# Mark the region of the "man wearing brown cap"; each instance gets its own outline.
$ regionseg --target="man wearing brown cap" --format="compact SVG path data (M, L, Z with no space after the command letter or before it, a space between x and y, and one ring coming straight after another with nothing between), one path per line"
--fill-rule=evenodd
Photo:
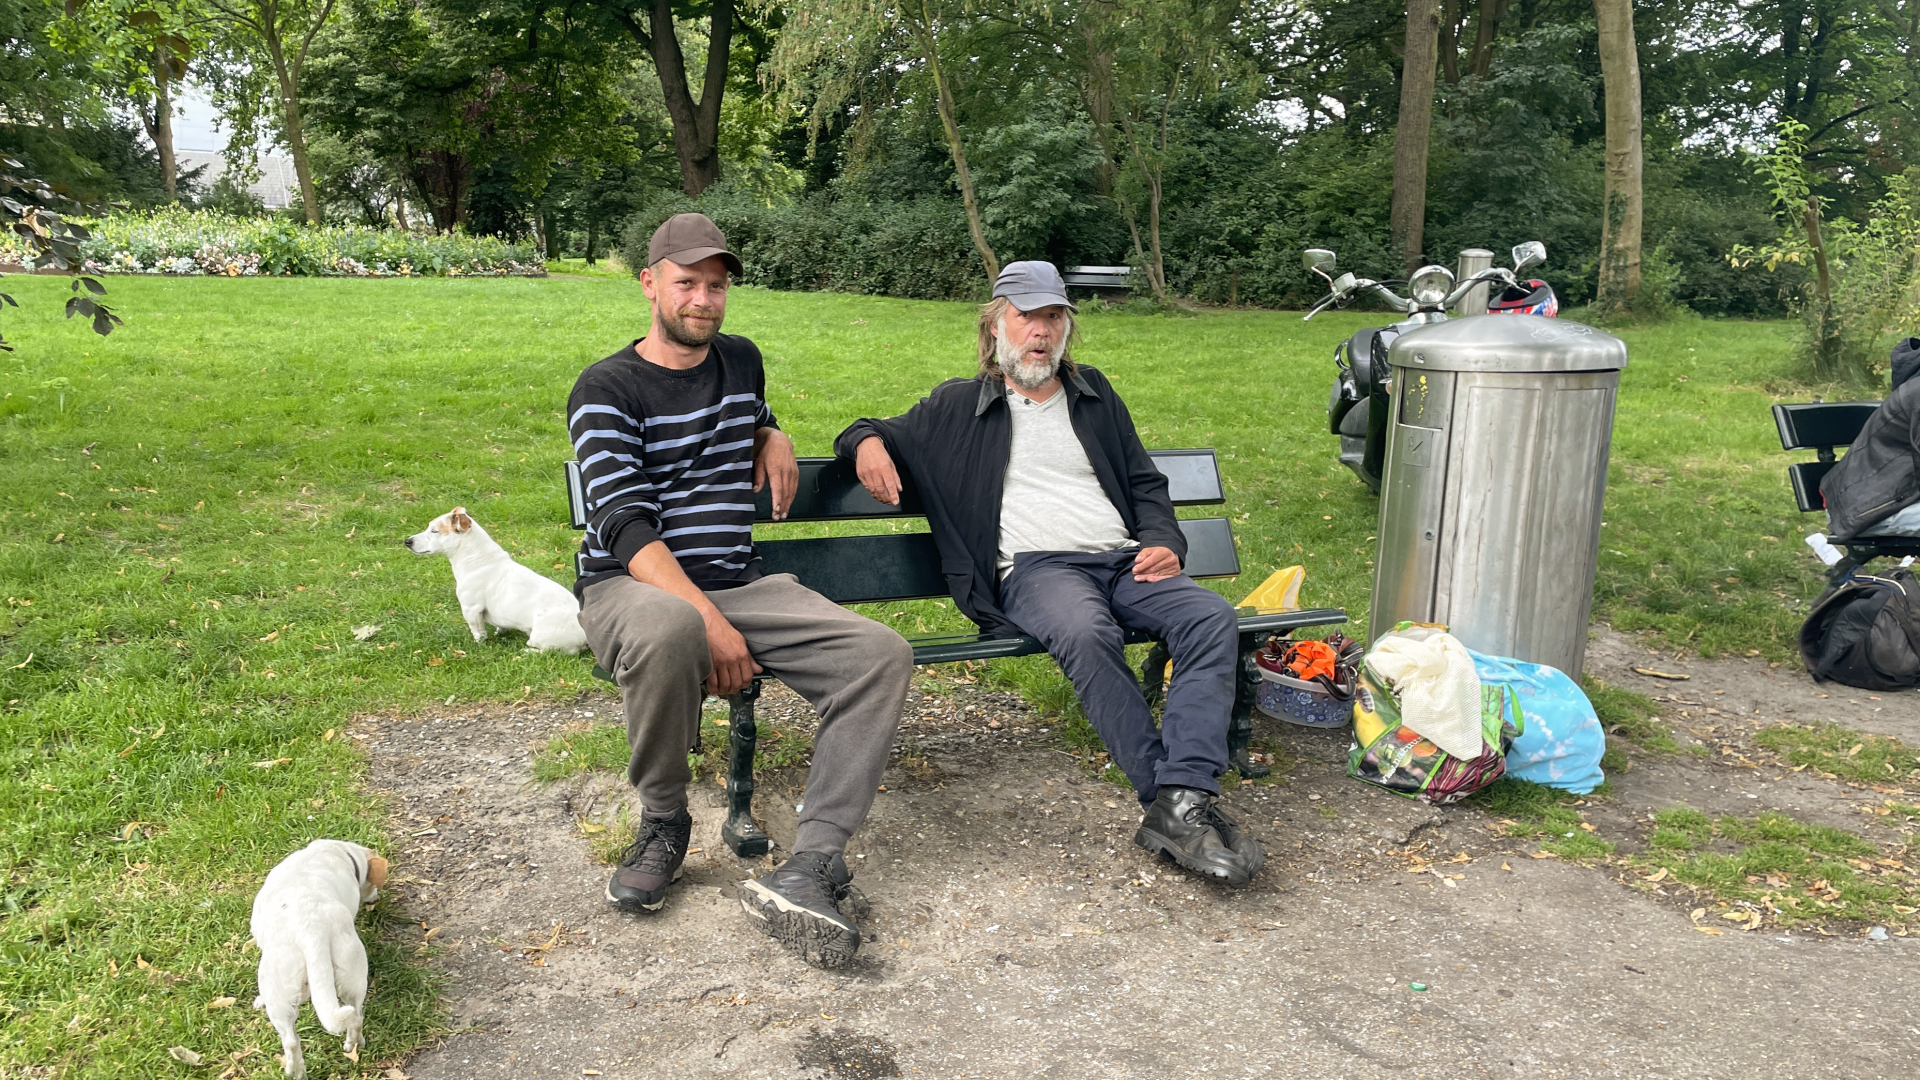
M896 732L912 668L912 649L895 631L845 610L784 574L765 575L752 545L755 492L769 487L774 519L784 518L799 478L793 449L767 405L761 354L747 338L721 334L729 282L742 268L719 229L702 214L673 216L655 232L639 280L652 308L649 334L582 372L568 403L569 431L578 455L588 515L577 589L582 622L596 657L621 687L631 753L628 776L642 797L642 824L605 890L609 902L634 912L659 910L681 868L690 838L688 751L699 744L701 702L707 694L735 694L761 673L781 680L814 705L820 718L793 854L780 868L742 885L742 906L784 945L817 966L835 967L855 955L861 931L839 908L851 881L842 850L871 807Z

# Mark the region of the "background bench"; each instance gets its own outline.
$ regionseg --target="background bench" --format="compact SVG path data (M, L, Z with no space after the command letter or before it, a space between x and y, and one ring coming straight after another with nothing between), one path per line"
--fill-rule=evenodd
M1063 283L1068 286L1088 289L1129 291L1131 286L1131 268L1127 266L1072 266L1066 268L1062 275Z
M1802 512L1824 511L1825 506L1819 483L1837 463L1836 449L1850 446L1880 403L1876 401L1833 403L1774 404L1772 411L1784 450L1816 450L1816 461L1791 464L1787 471L1797 505ZM1920 537L1861 537L1840 545L1847 555L1829 571L1830 580L1837 584L1854 569L1878 557L1920 556Z
M791 573L805 585L839 604L850 604L949 598L937 551L929 532L903 532L839 537L755 540L766 573ZM919 520L925 516L917 490L905 483L898 507L877 502L860 485L851 464L832 458L801 458L798 488L786 521ZM1270 771L1250 760L1251 715L1259 677L1252 655L1268 635L1304 627L1344 623L1348 616L1339 609L1313 609L1265 614L1242 608L1239 614L1239 671L1229 737L1230 762L1245 777L1260 777ZM751 819L752 764L757 735L753 703L760 691L760 679L728 699L731 713L728 776L728 817L721 834L738 855L749 857L766 853L769 839ZM1226 501L1217 463L1212 449L1152 451L1153 462L1169 480L1169 494L1175 506L1217 505ZM916 665L1031 655L1045 651L1033 637L961 633L909 637ZM1194 578L1229 577L1241 570L1228 518L1204 517L1179 520L1189 547L1184 571ZM1144 635L1128 634L1129 643L1154 642L1140 673L1150 702L1160 699L1168 658L1164 645ZM585 498L576 461L565 464L571 525L586 528ZM756 496L756 521L771 523L770 494L764 490ZM611 681L611 676L596 664L594 676Z

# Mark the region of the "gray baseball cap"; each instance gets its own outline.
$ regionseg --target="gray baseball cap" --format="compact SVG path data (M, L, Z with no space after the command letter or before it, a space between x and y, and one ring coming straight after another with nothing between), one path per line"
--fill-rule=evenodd
M1076 306L1068 298L1065 284L1054 265L1045 261L1020 261L1006 265L996 279L992 294L994 298L1005 298L1023 313L1054 305L1066 306L1069 310L1077 311Z

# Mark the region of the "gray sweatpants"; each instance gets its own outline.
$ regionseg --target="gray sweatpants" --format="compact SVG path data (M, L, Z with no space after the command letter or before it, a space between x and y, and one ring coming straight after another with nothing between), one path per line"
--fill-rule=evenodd
M898 727L913 667L911 646L894 630L847 610L799 584L792 575L782 574L706 595L743 637L764 674L786 684L813 705L820 717L794 850L839 852L870 809ZM663 590L624 575L593 584L585 590L580 620L595 656L621 688L631 753L628 775L648 813L659 815L685 806L691 777L686 754L699 743L703 682L712 666L703 620L693 606Z

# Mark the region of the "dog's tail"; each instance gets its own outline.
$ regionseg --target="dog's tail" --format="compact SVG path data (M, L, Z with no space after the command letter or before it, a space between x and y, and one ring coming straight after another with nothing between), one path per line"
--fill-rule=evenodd
M335 969L330 947L326 939L309 928L297 933L298 942L306 962L308 987L315 1012L325 1030L335 1035L343 1035L357 1010L339 1003L335 982Z

